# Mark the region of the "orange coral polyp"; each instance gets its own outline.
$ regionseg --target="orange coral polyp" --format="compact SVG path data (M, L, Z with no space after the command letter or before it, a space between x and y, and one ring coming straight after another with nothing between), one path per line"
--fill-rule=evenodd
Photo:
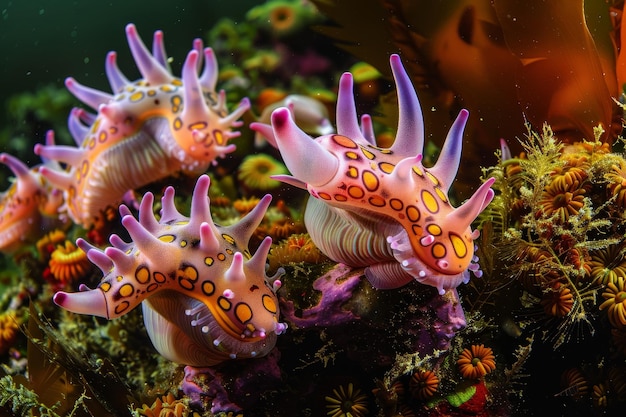
M605 300L599 307L600 310L607 309L607 315L611 324L617 328L626 328L626 296L625 279L619 276L616 282L608 282L606 287L602 295Z
M79 249L70 241L66 240L64 245L60 245L52 252L49 264L50 271L56 280L63 283L69 283L85 275L90 265L90 262L87 257L86 253Z
M464 349L457 362L460 372L465 379L477 379L483 377L494 370L496 365L492 349L481 344L482 345L472 345L470 349Z

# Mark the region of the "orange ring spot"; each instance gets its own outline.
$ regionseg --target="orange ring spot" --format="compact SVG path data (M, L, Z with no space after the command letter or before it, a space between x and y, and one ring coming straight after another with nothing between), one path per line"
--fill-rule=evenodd
M238 320L243 324L247 322L252 319L253 314L252 310L248 304L244 303L238 303L235 307L234 313Z
M365 187L368 191L375 191L378 189L379 185L379 181L375 174L372 172L366 170L362 172L362 181Z
M433 195L433 194L426 190L422 190L421 195L422 201L426 209L432 213L437 213L439 209L439 205L436 199Z
M342 147L352 149L356 149L357 147L356 143L352 140L347 137L340 135L332 135L332 140L338 145Z
M359 199L363 197L364 195L364 193L363 189L357 186L350 186L347 191L348 191L348 193L352 198Z
M435 243L432 247L432 248L431 252L434 258L439 259L445 257L446 253L446 249L444 245L440 243Z

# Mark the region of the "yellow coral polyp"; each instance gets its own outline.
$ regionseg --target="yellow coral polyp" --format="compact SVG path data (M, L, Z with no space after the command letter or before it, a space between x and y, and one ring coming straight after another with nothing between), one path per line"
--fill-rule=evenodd
M540 202L541 207L545 216L550 217L555 216L560 223L566 223L570 216L577 214L584 205L584 199L585 189L577 187L581 184L576 183L568 185L566 181L556 181L549 185L543 192Z
M606 248L597 250L591 253L591 261L589 262L591 267L591 277L599 284L605 285L611 282L615 283L619 277L626 278L626 259L623 253L624 248L619 245L612 245Z
M619 276L616 282L608 282L602 296L605 300L600 306L600 310L607 310L607 315L610 322L616 328L626 328L626 298L625 279Z
M69 283L85 275L90 266L90 262L87 257L86 253L79 249L70 241L66 240L64 245L60 245L52 252L49 264L50 272L55 279L62 283Z
M137 410L140 415L148 417L181 417L189 415L187 408L181 400L176 400L173 395L170 393L168 394L156 399L152 406L144 404L142 408Z
M0 315L0 355L6 353L13 344L17 336L19 329L19 325L15 316L12 312L6 312Z
M346 388L342 385L335 389L333 389L333 395L325 397L327 413L328 416L333 417L363 417L369 413L367 396L362 393L360 389L354 387L353 383L349 383Z
M250 155L245 158L239 167L238 179L242 182L243 185L252 190L266 191L279 187L282 183L270 177L274 175L286 175L288 172L284 164L268 155L264 154L257 155Z
M610 172L606 174L605 178L609 181L608 190L615 199L615 204L622 208L626 207L626 160L622 160L617 164L613 164Z

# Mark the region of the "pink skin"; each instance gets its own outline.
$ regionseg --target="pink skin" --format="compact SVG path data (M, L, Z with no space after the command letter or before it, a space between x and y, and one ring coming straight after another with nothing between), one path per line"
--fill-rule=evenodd
M479 232L471 229L471 224L494 197L490 187L496 179L490 178L459 208L451 207L447 193L457 174L461 156L463 130L470 114L463 109L450 129L436 164L427 168L421 164L424 140L423 120L417 95L397 55L391 55L390 62L396 83L399 108L399 123L395 141L389 149L383 149L375 146L369 117L364 117L360 127L352 92L353 82L351 74L345 73L340 80L337 107L337 134L322 136L313 140L295 124L287 108L278 108L271 116L271 130L255 123L250 127L272 137L270 142L275 143L292 175L276 177L285 182L308 190L311 195L305 215L305 222L315 243L333 260L364 268L370 281L376 288L394 288L405 284L412 279L436 287L440 294L469 280L469 271L481 275L474 252L474 242Z

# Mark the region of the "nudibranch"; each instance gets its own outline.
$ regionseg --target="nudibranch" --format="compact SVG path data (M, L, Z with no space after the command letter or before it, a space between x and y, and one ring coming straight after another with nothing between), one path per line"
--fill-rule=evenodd
M269 353L275 344L277 335L285 331L286 325L278 321L279 309L276 291L280 284L278 278L283 271L269 278L265 273L267 255L271 245L271 238L265 237L253 257L247 249L248 241L265 214L272 197L267 194L250 213L236 224L226 227L217 226L211 219L208 194L210 181L208 175L201 175L193 192L189 218L180 214L174 204L174 188L168 186L163 195L160 221L156 219L153 212L154 197L150 192L145 194L140 204L137 220L126 206L120 206L121 221L132 241L128 243L115 234L110 237L111 246L102 251L81 239L76 242L87 254L89 259L102 270L104 276L97 288L89 289L84 286L76 293L56 292L53 302L69 311L112 319L124 315L141 303L147 332L156 349L166 358L181 364L196 366L212 366L229 359L260 357Z
M15 176L15 180L8 189L0 195L0 252L11 253L20 248L25 242L37 239L61 223L57 212L63 201L61 190L55 189L40 173L43 164L31 168L18 159L6 153L0 153L0 163L4 164L9 167ZM49 131L46 136L47 143L53 143L53 132ZM46 161L44 164L57 165L52 161Z
M390 148L377 147L374 137L371 118L365 114L359 127L353 93L353 81L350 73L343 74L340 81L337 109L337 133L312 139L294 123L287 108L276 109L272 115L272 127L258 124L251 126L275 142L292 176L278 176L283 181L308 190L311 195L305 213L305 225L315 244L331 259L355 267L366 267L365 275L376 288L395 288L406 284L413 279L437 288L440 294L469 280L470 271L481 276L473 242L479 235L479 230L471 230L471 224L492 200L494 193L490 187L495 180L491 178L484 182L467 202L454 209L449 200L448 191L457 173L460 161L463 132L469 113L463 109L450 129L436 164L428 169L422 165L424 130L421 109L416 93L398 55L392 55L390 60L398 94L399 122L395 141Z
M223 157L236 148L227 142L241 133L231 129L242 125L238 120L249 107L249 100L244 98L232 113L227 112L225 91L215 92L218 74L216 58L211 48L203 48L202 40L196 39L183 65L181 79L172 75L165 50L162 31L155 31L152 54L145 46L134 25L128 24L126 31L129 46L142 78L131 83L117 67L115 51L108 54L105 69L113 94L96 90L82 85L72 78L66 78L65 85L76 97L98 111L95 115L81 109L74 109L69 116L69 129L78 146L36 146L35 152L40 155L67 164L67 171L44 169L41 174L65 192L65 210L75 223L88 227L108 209L117 207L127 192L182 170L202 173L218 157ZM204 59L204 70L199 74Z

